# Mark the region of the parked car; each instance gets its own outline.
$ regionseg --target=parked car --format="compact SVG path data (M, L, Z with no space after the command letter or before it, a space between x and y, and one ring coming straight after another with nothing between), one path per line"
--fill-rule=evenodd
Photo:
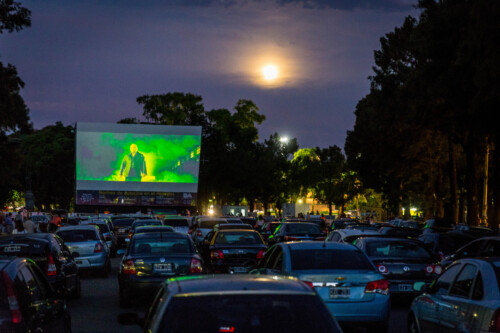
M71 331L71 316L65 299L53 289L46 276L34 261L24 258L14 258L4 257L0 259L0 332L57 332L66 333Z
M125 313L120 315L118 321L122 324L143 326L143 332L181 332L186 333L209 332L254 332L265 333L288 332L328 332L335 333L342 332L337 322L314 291L304 283L296 279L286 278L242 275L236 276L221 275L205 277L170 279L163 284L147 314L145 319L140 319L137 314Z
M162 232L160 233L138 233L133 236L129 245L126 250L119 250L119 253L124 252L118 276L119 288L119 299L121 307L125 307L130 306L133 300L144 301L149 301L155 294L163 281L169 277L201 274L204 270L202 259L197 252L191 239L189 236L174 232Z
M71 252L80 271L81 270L99 271L102 277L108 277L111 270L110 250L101 234L96 226L90 225L80 225L76 226L68 226L62 227L57 230L56 234L63 239Z
M52 286L60 295L77 298L81 296L81 284L78 272L78 267L69 249L61 238L55 234L47 233L36 233L32 234L23 234L6 236L0 237L0 254L7 256L24 257L32 259L40 268L45 274L49 282Z
M174 233L175 231L172 227L168 226L163 226L165 225L160 226L154 225L150 225L146 226L136 227L134 234L145 233L153 233L170 232Z
M411 305L408 316L408 331L412 333L419 332L467 332L471 333L480 332L500 332L500 287L500 258L484 258L482 259L460 259L451 265L428 287L422 284L418 286L425 292L416 298Z
M261 235L266 243L269 238L282 223L283 222L276 222L272 221L274 222L266 222L261 226L260 231L259 229Z
M181 233L188 234L189 228L189 218L185 217L177 217L175 218L165 218L163 222L164 225L172 227L175 231Z
M416 282L421 282L429 284L442 272L442 268L439 264L439 259L431 254L420 241L416 240L396 238L386 238L368 237L366 238L360 238L355 242L355 246L361 249L372 261L376 266L378 270L390 283L390 293L393 295L398 294L414 296L421 293L413 288Z
M381 235L392 236L390 237L407 238L412 238L416 239L422 234L420 230L415 228L384 226L386 227L382 227L378 230Z
M129 217L124 217L126 218L113 219L114 230L117 236L117 242L119 247L122 247L128 244L128 235L130 228L135 220L135 218Z
M224 218L220 218L202 217L198 219L191 227L188 233L190 234L195 244L197 245L202 242L207 233L211 231L215 225L219 224L230 223Z
M126 238L125 242L129 241L132 237L135 232L135 229L139 227L150 226L163 226L163 224L160 220L148 219L144 219L140 220L137 220L133 222L129 230L128 236L128 240Z
M472 241L468 243L451 254L447 256L441 261L441 265L445 267L452 263L453 261L464 258L491 257L500 257L500 237L484 237Z
M258 232L253 230L237 229L223 229L215 232L213 237L202 244L202 249L201 253L205 261L210 272L219 273L246 273L256 265L258 261L263 257L267 249L266 245Z
M326 242L352 243L355 240L363 236L380 236L380 233L378 231L368 230L365 231L353 229L342 229L336 230L331 232L326 238Z
M475 237L465 234L458 232L449 232L441 233L425 233L418 237L419 240L422 241L432 254L437 255L442 259L443 259L447 256L452 254L458 249L464 245L475 239Z
M102 220L97 221L93 220L92 220L87 221L83 222L85 223L81 223L81 225L93 225L98 227L99 231L99 232L103 237L110 250L110 254L112 258L116 256L116 252L118 248L117 238L114 232L110 226L110 223Z
M279 243L269 249L265 256L261 259L256 270L251 271L251 274L282 275L295 277L309 284L323 300L331 312L341 324L356 324L368 326L370 332L386 332L388 327L388 321L390 309L389 283L361 250L350 244L305 241L303 242L293 242Z
M303 222L285 222L280 225L271 236L270 235L267 241L269 246L273 245L280 242L294 241L315 240L324 240L326 234L317 225L313 223Z

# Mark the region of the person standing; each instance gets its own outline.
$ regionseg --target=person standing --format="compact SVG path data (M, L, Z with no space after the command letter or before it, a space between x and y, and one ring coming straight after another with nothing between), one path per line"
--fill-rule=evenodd
M21 219L16 219L15 224L15 228L12 233L13 234L26 234L27 232L25 228L24 227L23 223Z
M12 234L12 233L14 229L14 223L12 219L12 213L9 212L5 220L4 225L5 232L8 234Z
M35 224L31 218L31 214L29 212L27 218L24 223L24 227L27 233L35 233Z
M146 176L147 174L145 159L144 155L142 153L138 152L138 148L136 144L130 144L130 154L126 155L123 159L121 166L120 172L120 176L125 178L126 181L141 181L141 177Z

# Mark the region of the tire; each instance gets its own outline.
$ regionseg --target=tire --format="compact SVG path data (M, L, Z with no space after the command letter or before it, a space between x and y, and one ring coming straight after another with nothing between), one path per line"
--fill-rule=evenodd
M75 289L73 290L72 297L74 299L80 299L81 295L81 281L79 276L77 276L76 281Z
M409 315L408 324L408 332L411 333L420 333L420 329L419 329L417 321L414 315L412 313Z

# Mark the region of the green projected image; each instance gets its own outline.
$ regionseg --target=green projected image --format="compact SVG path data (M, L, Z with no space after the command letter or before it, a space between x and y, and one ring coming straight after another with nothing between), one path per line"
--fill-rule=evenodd
M170 183L198 183L198 177L201 137L197 135L176 135L124 133L78 132L77 144L76 175L77 181L96 181Z

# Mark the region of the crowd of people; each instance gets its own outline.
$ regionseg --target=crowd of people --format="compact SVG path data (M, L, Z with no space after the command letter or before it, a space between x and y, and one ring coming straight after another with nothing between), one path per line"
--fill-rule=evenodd
M0 212L0 234L20 234L33 233L37 232L37 229L35 223L31 218L31 213L27 212L16 213L8 212Z

